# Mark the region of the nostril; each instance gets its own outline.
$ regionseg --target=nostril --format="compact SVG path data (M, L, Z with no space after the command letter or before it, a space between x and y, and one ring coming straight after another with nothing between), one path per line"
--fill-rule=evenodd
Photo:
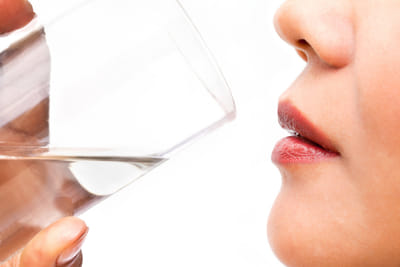
M297 41L298 46L304 48L302 47L309 46L309 44L305 39L301 39Z
M309 44L305 39L301 39L297 41L296 50L296 51L301 58L306 62L308 62L308 56L306 52L307 48L311 46Z
M308 62L308 57L306 53L301 50L297 49L296 50L297 54L306 62Z

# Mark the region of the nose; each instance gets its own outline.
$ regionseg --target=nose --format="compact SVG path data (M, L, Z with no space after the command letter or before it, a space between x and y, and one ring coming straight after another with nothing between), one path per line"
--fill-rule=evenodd
M352 12L351 1L337 0L333 1L311 0L288 0L279 8L274 18L274 22L276 30L283 40L284 40L294 47L304 59L310 63L316 60L318 60L332 67L341 68L346 66L351 63L353 57L355 44L354 27Z

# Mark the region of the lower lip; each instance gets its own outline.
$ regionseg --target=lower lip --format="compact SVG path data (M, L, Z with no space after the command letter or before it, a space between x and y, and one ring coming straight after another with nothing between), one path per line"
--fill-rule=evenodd
M279 141L276 145L272 153L272 161L276 164L304 163L312 163L319 162L331 159L340 155L338 153L326 150L311 142L303 138L295 136L289 136Z

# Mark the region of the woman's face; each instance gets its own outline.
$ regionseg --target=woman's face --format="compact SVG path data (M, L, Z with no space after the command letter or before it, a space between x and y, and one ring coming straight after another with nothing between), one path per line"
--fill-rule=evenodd
M272 248L280 259L289 266L400 266L400 260L400 0L287 0L276 14L275 23L279 35L294 47L307 62L307 67L289 89L281 96L279 106L279 118L282 126L304 137L291 137L281 140L274 149L272 159L281 171L283 181L281 191L270 214L268 233ZM305 139L320 144L315 145Z

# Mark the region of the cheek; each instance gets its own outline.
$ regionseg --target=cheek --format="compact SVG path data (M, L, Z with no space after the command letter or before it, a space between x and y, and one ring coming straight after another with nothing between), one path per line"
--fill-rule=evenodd
M355 58L355 66L356 88L359 94L358 101L359 114L364 134L363 142L368 142L372 149L386 153L392 157L394 156L400 158L400 48L400 32L398 28L400 21L392 21L391 27L384 25L386 13L373 19L377 25L370 24L361 29L359 39L364 41L358 43L357 52ZM379 29L379 31L374 31L371 29Z
M387 53L377 51L368 56L360 56L355 68L357 80L358 101L357 105L361 131L353 137L355 145L349 160L349 174L359 185L359 190L365 197L365 202L369 199L375 199L375 203L370 206L371 214L382 214L381 218L386 218L391 221L396 217L395 209L400 206L400 87L400 53ZM388 201L385 205L376 205ZM398 224L396 231L400 228Z
M379 212L385 212L387 219L394 208L400 206L400 81L400 32L398 27L385 27L381 24L374 27L373 23L383 23L388 15L381 12L383 17L372 17L370 24L363 25L359 30L358 40L357 45L353 68L355 80L354 90L358 93L354 104L357 108L358 129L352 137L354 146L348 161L349 175L359 186L360 193L371 198L375 198L376 204L381 203L390 196L390 203L378 207L374 204L371 208L379 208ZM400 20L392 23L400 26ZM375 33L373 29L380 29Z
M359 102L360 118L364 129L364 133L369 137L369 141L373 143L380 143L390 149L389 145L400 144L400 85L400 73L395 73L391 70L392 66L375 66L370 67L366 66L362 67L359 71L358 78ZM399 68L400 66L400 57L399 59Z

